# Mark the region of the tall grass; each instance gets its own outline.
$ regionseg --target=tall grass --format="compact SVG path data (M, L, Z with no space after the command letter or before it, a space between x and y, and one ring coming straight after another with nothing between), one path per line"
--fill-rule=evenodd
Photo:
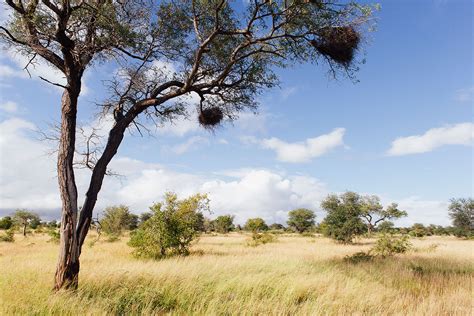
M158 261L146 261L134 259L126 245L127 238L115 243L98 242L92 247L85 246L81 262L80 289L74 293L66 292L55 294L51 292L58 245L48 242L49 236L16 237L16 243L0 243L0 314L42 315L119 314L232 315L236 314L255 315L382 314L437 315L469 315L472 311L473 246L474 242L438 237L414 241L415 251L400 256L355 264L344 262L344 256L369 249L374 241L364 240L356 245L341 245L324 238L309 238L290 236L279 236L278 242L252 247L245 246L247 235L232 234L228 236L201 237L189 256ZM433 244L438 244L434 251L426 251Z

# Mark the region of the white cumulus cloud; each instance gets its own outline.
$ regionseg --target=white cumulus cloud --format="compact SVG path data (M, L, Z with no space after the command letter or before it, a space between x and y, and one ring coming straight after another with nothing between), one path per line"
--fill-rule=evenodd
M387 154L391 156L397 156L429 152L439 147L446 145L472 145L474 140L474 124L467 122L453 125L444 126L444 127L430 129L423 134L397 138L392 142L391 147L388 151Z
M278 159L280 161L294 163L307 162L314 158L321 156L336 148L344 145L343 139L345 132L345 128L335 128L332 132L312 138L309 138L302 142L290 143L286 142L275 137L261 140L260 143L263 148L275 150Z

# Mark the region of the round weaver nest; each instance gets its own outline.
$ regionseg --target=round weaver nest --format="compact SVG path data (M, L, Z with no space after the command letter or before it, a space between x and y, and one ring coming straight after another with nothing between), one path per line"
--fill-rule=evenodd
M344 27L327 27L322 30L319 36L319 41L312 40L311 43L320 54L327 56L336 62L346 67L350 65L354 57L355 50L357 49L360 42L360 35L353 27Z
M199 122L203 127L208 128L212 128L217 126L222 120L224 116L222 110L218 107L212 107L201 110L201 111L198 118Z

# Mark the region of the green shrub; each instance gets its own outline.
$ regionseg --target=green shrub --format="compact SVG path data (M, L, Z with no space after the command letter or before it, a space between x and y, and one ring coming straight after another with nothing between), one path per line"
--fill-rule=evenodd
M209 200L206 195L197 194L183 200L178 200L177 195L173 193L166 193L164 203L158 203L149 208L153 211L153 215L148 219L137 229L131 233L131 238L128 244L135 249L134 256L156 259L162 258L171 255L188 255L191 242L198 236L200 223L202 218L200 214L204 210L209 210Z
M404 253L408 251L412 246L409 240L409 236L405 235L398 236L391 234L383 234L378 239L375 246L371 249L371 253L384 257L391 256L395 254Z
M287 223L289 228L299 233L302 233L309 230L314 226L316 217L315 213L311 210L303 208L293 210L288 213L288 219Z
M221 215L216 218L216 219L212 221L212 225L215 231L219 233L223 233L225 234L235 229L235 227L233 223L234 217L235 216L229 215Z
M0 235L0 241L7 242L14 242L14 230L11 228L10 227L4 234Z
M105 209L104 216L100 221L101 228L109 237L108 241L117 241L122 234L123 230L128 229L135 229L138 224L138 217L130 212L128 207L124 205L118 205L116 206L110 206Z
M268 233L253 233L251 237L252 238L247 241L247 245L253 247L268 243L275 242L277 239L275 235Z
M49 229L48 235L51 237L48 242L50 242L58 244L60 240L60 232L58 230L52 229L50 231Z
M253 232L259 232L268 230L268 227L265 222L262 218L250 218L252 219L248 219L244 227L245 230Z
M346 262L354 264L358 264L357 263L370 261L375 257L369 253L363 252L357 252L357 253L350 255L345 256L343 260Z
M11 217L10 216L7 216L0 218L0 229L4 229L6 230L10 229L13 225L13 221Z
M359 194L352 192L346 192L340 195L330 195L322 201L321 206L327 213L327 214L321 226L322 231L324 235L343 243L351 243L355 237L362 234L366 231L367 227L361 219L363 212L363 199Z

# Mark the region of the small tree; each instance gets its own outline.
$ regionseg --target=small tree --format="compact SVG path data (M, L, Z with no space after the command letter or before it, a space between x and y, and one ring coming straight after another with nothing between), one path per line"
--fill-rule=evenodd
M213 222L213 226L216 232L225 234L233 230L234 228L233 219L234 221L234 216L230 215L221 215L216 218Z
M198 228L202 212L209 209L209 200L206 195L197 194L183 200L178 200L177 195L173 193L165 193L165 203L157 203L150 208L153 215L136 230L132 233L129 245L135 248L134 253L137 257L144 257L156 259L174 254L187 255L189 252L189 244L196 238L199 233Z
M455 227L454 231L455 235L464 237L468 237L474 235L474 199L470 198L467 199L463 198L457 199L451 199L449 207L449 216L451 217L453 226Z
M288 222L287 220L288 227L299 233L303 233L303 232L307 231L313 227L315 223L315 218L316 216L313 211L305 208L301 208L293 210L288 213Z
M129 208L124 205L120 205L116 206L111 206L106 208L105 210L103 219L99 222L104 232L112 237L119 237L124 229L128 229L130 226L132 218L132 214L129 212Z
M367 222L367 232L370 237L372 231L375 229L378 224L386 220L396 219L402 217L407 216L407 212L398 209L398 205L396 203L392 203L384 209L380 202L380 198L374 195L372 196L366 196L362 198L362 211L361 215L363 219Z
M24 236L26 236L26 230L29 224L35 221L41 222L40 221L40 219L38 215L29 211L20 209L20 210L15 211L14 216L13 214L13 219L16 224L22 228L23 237Z
M268 230L268 227L264 220L261 218L250 218L252 219L248 219L244 227L245 230L249 231L254 232L254 233Z
M13 221L11 217L9 216L5 216L0 219L0 229L8 230L9 229L13 226Z
M354 237L361 234L365 231L366 227L361 219L362 209L362 201L361 196L353 192L347 192L339 196L337 195L329 195L321 204L322 208L327 212L327 215L323 222L324 229L323 233L327 236L343 243L351 243Z

